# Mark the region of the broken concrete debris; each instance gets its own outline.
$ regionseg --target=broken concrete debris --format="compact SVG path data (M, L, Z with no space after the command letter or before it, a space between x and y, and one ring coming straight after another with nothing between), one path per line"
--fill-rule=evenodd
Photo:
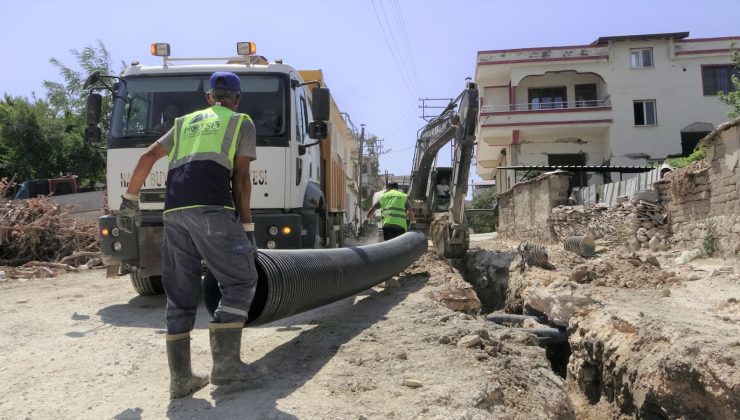
M665 210L662 205L640 200L636 202L625 202L610 206L599 204L590 207L578 206L559 206L552 209L549 221L557 238L561 241L565 241L569 237L587 235L594 239L610 244L627 246L634 251L641 249L649 249L655 252L668 249L669 245L669 232Z

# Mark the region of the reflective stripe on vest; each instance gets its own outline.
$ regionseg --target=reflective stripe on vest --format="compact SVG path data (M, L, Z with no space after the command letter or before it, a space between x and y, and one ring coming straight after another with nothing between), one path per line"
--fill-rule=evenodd
M234 112L224 107L214 106L176 119L174 126L174 145L169 154L169 161L167 185L167 195L165 201L165 211L208 205L217 205L234 208L231 192L231 178L239 133L242 124L247 115Z
M212 107L207 109L198 111L176 119L174 133L174 145L169 155L169 170L196 160L212 160L231 170L233 169L233 161L236 149L236 142L243 119L249 117L244 114L236 113L224 107ZM227 120L227 124L222 123Z
M379 201L381 209L382 219L382 226L395 225L406 229L407 225L406 218L406 211L407 195L399 190L392 189L382 195Z

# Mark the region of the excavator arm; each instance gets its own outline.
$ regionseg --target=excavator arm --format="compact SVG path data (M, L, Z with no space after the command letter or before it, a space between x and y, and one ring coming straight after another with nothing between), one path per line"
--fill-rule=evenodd
M417 222L430 227L429 231L438 254L448 258L461 258L467 253L469 238L467 222L464 213L464 203L467 192L467 184L475 143L475 132L479 110L478 91L475 83L469 82L463 92L454 100L447 107L442 113L419 131L415 153L409 195L416 213ZM430 176L438 151L452 140L454 155L450 189L450 200L447 214L434 214L436 200L434 194L436 185L430 185Z

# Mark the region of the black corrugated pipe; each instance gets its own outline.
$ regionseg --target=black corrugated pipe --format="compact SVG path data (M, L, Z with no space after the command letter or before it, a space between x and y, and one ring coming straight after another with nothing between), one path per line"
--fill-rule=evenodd
M566 332L560 329L556 328L546 328L522 328L517 330L520 331L527 332L537 336L540 345L552 344L561 343L568 343L568 337Z
M540 323L546 324L547 322L545 318L532 315L509 314L507 313L494 313L485 315L485 319L492 322L499 324L503 324L505 323L509 324L522 325L526 319L531 319Z
M417 232L409 232L385 242L366 246L330 249L292 250L259 250L257 269L259 278L254 299L251 305L246 326L256 326L284 318L340 300L372 287L399 273L416 261L428 249L427 237ZM205 304L209 313L213 314L218 305L221 295L215 278L207 271L204 281L203 291Z

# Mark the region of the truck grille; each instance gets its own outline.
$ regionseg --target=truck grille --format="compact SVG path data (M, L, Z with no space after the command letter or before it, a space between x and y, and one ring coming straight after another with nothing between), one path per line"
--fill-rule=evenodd
M166 192L166 188L159 188L157 189L149 189L140 191L140 202L145 203L163 203L165 200Z

